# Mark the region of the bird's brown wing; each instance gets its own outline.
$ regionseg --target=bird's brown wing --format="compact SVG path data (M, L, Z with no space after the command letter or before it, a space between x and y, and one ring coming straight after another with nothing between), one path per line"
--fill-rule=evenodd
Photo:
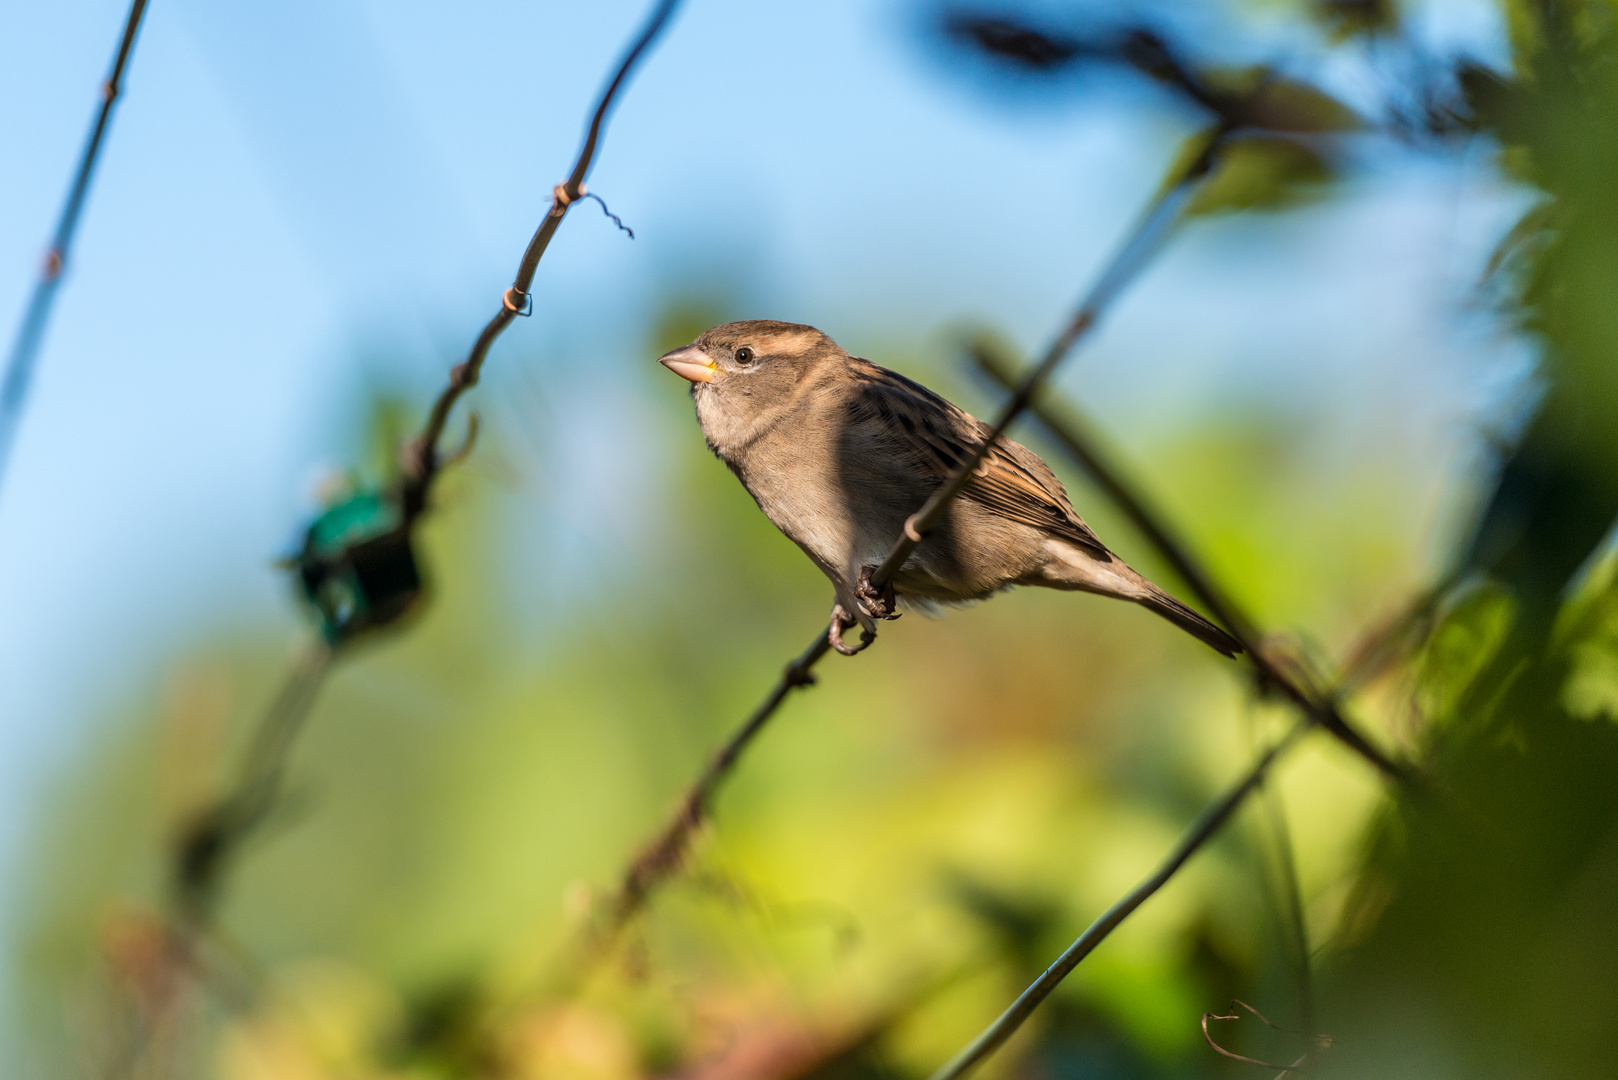
M911 464L943 481L953 474L981 444L992 429L919 384L875 364L856 360L853 373L860 386L850 403L857 419L868 419L881 425L889 448L902 452ZM1001 440L976 467L974 477L961 494L1000 516L1065 539L1110 562L1112 555L1091 529L1076 515L1059 481L1033 452Z

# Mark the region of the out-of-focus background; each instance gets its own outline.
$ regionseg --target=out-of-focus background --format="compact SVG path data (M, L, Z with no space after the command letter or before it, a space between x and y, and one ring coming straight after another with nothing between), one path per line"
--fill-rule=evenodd
M1054 333L1206 115L1118 64L1036 56L960 27L979 15L1076 43L1147 25L1210 72L1260 64L1338 98L1366 123L1309 141L1306 175L1233 179L1238 196L1191 219L1055 381L1285 652L1332 670L1439 581L1449 586L1350 702L1376 740L1430 770L1430 783L1398 791L1332 740L1306 741L1220 839L1096 953L991 1067L997 1075L1061 1078L1256 1074L1208 1047L1199 1023L1238 996L1281 1024L1331 1036L1315 1064L1350 1076L1597 1076L1613 1058L1618 864L1618 595L1611 583L1618 280L1611 10L1595 1L940 5L872 0L763 5L691 0L624 93L589 184L636 233L631 241L590 203L574 208L538 272L533 312L498 343L473 396L484 439L439 487L421 539L429 592L418 614L342 658L314 708L274 815L231 864L212 945L231 975L185 970L161 946L175 836L230 779L248 732L315 631L277 562L342 484L387 483L398 447L490 312L577 149L586 112L644 11L640 4L298 2L264 6L156 0L143 29L0 500L0 1035L17 1076L920 1077L949 1056L1167 849L1183 825L1287 720L1233 665L1139 611L1085 596L1022 591L936 619L910 614L858 659L830 658L744 760L684 871L580 993L554 993L557 958L711 752L825 620L829 588L703 447L683 385L652 361L712 323L751 316L807 322L985 415L1001 396L963 361L962 339L985 328L1029 354ZM61 0L0 11L0 317L19 314L125 11L116 0ZM1029 423L1018 432L1048 457L1099 534L1151 577L1180 584L1056 446ZM1248 1020L1214 1022L1222 1046L1289 1063L1312 1043Z

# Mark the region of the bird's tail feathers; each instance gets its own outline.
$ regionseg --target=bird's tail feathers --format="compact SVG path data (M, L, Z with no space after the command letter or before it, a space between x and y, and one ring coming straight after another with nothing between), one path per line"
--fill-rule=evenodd
M1243 652L1243 647L1230 635L1210 621L1174 597L1149 582L1144 582L1148 591L1134 600L1226 656L1233 657Z
M1147 580L1115 556L1104 561L1064 540L1052 539L1047 542L1046 551L1050 557L1042 568L1042 577L1031 582L1055 588L1081 590L1132 601L1157 614L1221 653L1232 657L1244 651L1239 642L1200 614Z

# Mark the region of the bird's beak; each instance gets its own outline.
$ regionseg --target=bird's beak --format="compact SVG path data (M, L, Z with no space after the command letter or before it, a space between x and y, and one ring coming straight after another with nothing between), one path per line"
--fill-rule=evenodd
M700 349L692 344L669 352L659 358L659 362L676 374L694 383L712 382L718 374L717 362L711 359Z

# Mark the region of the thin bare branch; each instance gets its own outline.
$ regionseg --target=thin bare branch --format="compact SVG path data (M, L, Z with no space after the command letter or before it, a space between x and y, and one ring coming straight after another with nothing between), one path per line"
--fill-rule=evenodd
M1057 402L1049 394L1031 404L1031 411L1170 564L1216 619L1230 630L1252 662L1262 685L1273 687L1316 722L1390 778L1405 781L1416 778L1412 766L1395 761L1373 745L1342 716L1334 694L1321 693L1281 667L1264 647L1263 635L1199 561L1190 554L1190 548L1155 510L1151 509L1138 484L1127 481L1100 449L1089 423L1070 402ZM980 343L971 350L980 368L1005 387L1017 386L1020 395L1030 378L1019 379L1008 362Z
M1273 763L1313 725L1303 719L1258 758L1245 775L1222 796L1206 808L1156 870L1091 924L1015 1002L971 1043L935 1073L928 1080L957 1080L993 1053L1010 1038L1070 972L1139 907L1177 873L1182 866L1216 834L1252 792L1260 786Z
M1232 1021L1240 1019L1239 1015L1234 1013L1227 1015L1204 1013L1201 1019L1201 1030L1208 1045L1219 1054L1233 1060L1267 1069L1280 1070L1278 1076L1283 1076L1299 1067L1305 1059L1301 1057L1291 1065L1280 1065L1236 1053L1221 1046L1212 1036L1208 1029L1209 1020Z
M189 821L174 848L170 869L170 911L163 921L162 960L173 976L205 983L233 1008L244 1008L251 997L241 977L230 978L206 955L205 944L221 946L239 972L251 970L252 960L214 926L222 879L232 860L269 817L282 790L288 759L332 663L334 651L322 640L308 649L294 666L253 732L239 775L231 788ZM173 986L161 1001L151 1002L125 1034L108 1061L103 1075L112 1080L134 1075L147 1056L153 1036L177 1001Z
M451 370L449 382L433 405L423 430L408 454L403 500L407 518L413 518L425 508L427 493L439 467L438 446L450 412L460 397L477 382L489 348L516 317L529 313L531 301L530 288L539 263L568 209L585 195L584 180L592 166L607 117L619 91L637 63L669 21L680 0L659 0L602 94L593 113L583 146L568 178L554 188L551 207L526 248L511 286L502 296L501 306L477 337L466 359Z
M712 757L699 778L682 796L675 811L654 839L637 854L607 905L602 920L593 925L579 957L577 966L563 974L563 986L586 975L596 962L608 952L658 887L681 869L692 840L706 818L716 792L738 762L741 755L793 690L814 684L813 666L830 651L829 630L823 630L805 651L789 664L765 699Z
M8 358L3 384L0 388L0 487L3 482L50 316L68 260L90 184L110 122L113 108L120 96L122 81L147 5L147 0L132 0L111 70L102 87L101 102L56 226L51 243Z

